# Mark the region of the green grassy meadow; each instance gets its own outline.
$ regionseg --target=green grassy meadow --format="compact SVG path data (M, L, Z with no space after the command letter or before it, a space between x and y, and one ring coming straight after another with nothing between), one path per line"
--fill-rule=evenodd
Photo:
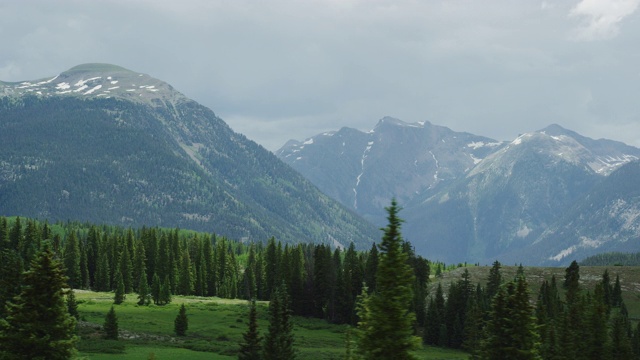
M79 327L80 340L78 347L80 358L100 360L131 359L228 359L237 358L238 346L247 327L248 311L248 303L243 300L175 296L171 304L164 306L137 306L135 294L130 294L122 305L114 305L119 321L120 341L103 340L101 329L105 316L113 302L113 294L76 290L76 298L79 303L78 307L82 321ZM342 359L345 352L345 336L346 326L329 324L322 320L294 317L295 344L301 359ZM469 356L465 352L426 347L416 352L419 359L465 359ZM189 326L186 337L178 338L173 332L175 318L182 303L187 307ZM268 331L267 302L258 302L258 313L259 329L262 336Z

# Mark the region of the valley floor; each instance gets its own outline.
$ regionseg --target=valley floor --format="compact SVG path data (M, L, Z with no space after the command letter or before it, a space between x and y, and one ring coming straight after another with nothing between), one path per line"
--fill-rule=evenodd
M238 345L247 329L249 307L246 301L212 298L174 296L172 302L165 306L137 306L136 294L129 294L124 304L114 306L119 321L120 340L116 341L103 339L101 329L106 315L113 303L113 293L106 293L76 290L76 295L81 321L79 327L80 340L78 347L80 357L92 360L140 359L237 359ZM322 320L294 317L295 346L301 359L343 359L345 351L345 336L346 326L329 324ZM469 355L463 352L431 347L425 347L414 354L420 359L467 359ZM174 321L180 306L184 302L189 320L189 327L186 337L176 337L174 333ZM268 329L267 302L259 302L258 307L259 331L263 337Z

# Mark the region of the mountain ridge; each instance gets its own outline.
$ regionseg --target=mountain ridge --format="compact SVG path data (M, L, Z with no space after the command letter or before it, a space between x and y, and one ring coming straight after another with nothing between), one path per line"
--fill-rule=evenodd
M316 187L261 146L236 133L211 110L186 97L161 80L116 66L90 64L78 66L46 80L20 82L0 87L0 166L0 210L3 214L66 220L95 221L127 226L141 225L178 227L206 231L248 241L264 241L272 236L289 243L304 241L330 243L337 246L346 246L353 241L359 248L368 248L377 236L375 228L319 191Z
M552 124L539 131L521 134L514 140L504 142L456 131L426 122L409 124L386 116L369 132L358 131L327 133L311 137L303 143L290 143L275 152L282 160L290 164L327 193L378 225L383 224L382 205L395 195L403 208L406 221L403 233L423 256L449 262L490 262L496 259L534 264L560 263L568 260L562 257L552 260L555 255L548 252L552 247L531 247L564 215L608 176L640 158L640 149L612 140L587 138L557 124ZM359 204L368 204L369 208L357 207L349 195L355 176L357 182L365 183L371 178L379 180L374 187L358 189ZM375 146L383 139L393 139L383 151L374 154ZM327 142L325 138L335 138L336 134L344 135L340 141ZM342 142L344 150L339 157L334 156ZM351 172L347 171L344 158L351 162ZM360 174L352 170L362 164ZM583 254L582 250L573 252L572 256ZM352 143L351 151L343 145Z

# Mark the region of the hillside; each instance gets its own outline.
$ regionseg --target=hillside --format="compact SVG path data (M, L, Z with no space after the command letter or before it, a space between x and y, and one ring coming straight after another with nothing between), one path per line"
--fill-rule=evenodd
M178 227L211 232L233 238L263 241L272 236L286 242L312 241L341 246L354 242L361 248L368 248L377 235L376 228L320 192L316 187L259 145L234 132L211 110L187 98L162 81L112 65L87 63L48 79L0 84L0 215L18 215L55 221L69 219L129 226L155 226Z

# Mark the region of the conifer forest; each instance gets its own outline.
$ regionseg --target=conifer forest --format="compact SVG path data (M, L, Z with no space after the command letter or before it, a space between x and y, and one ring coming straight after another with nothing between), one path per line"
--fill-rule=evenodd
M471 359L640 359L640 327L625 303L620 278L605 267L595 285L587 287L580 279L580 265L575 261L564 271L564 277L551 276L532 288L525 268L519 265L514 276L503 275L504 266L496 260L480 281L473 283L469 271L481 267L433 262L415 254L410 243L402 239L396 203L388 209L389 224L383 231L381 242L364 251L357 251L353 244L346 249L332 248L325 244L283 244L272 237L264 243L245 243L210 234L177 229L145 228L134 229L72 222L50 224L32 219L0 217L0 316L0 349L3 359L65 359L77 356L76 346L86 341L78 332L80 318L75 292L88 290L113 294L113 303L100 329L105 339L118 342L118 306L127 298L135 298L136 306L167 306L176 297L189 296L247 300L250 310L244 322L242 340L235 345L234 357L242 359L292 359L298 357L293 318L313 318L347 327L342 352L347 359L415 359L418 349L457 349ZM189 335L189 307L183 303L175 317L174 335L179 338ZM268 303L268 327L257 328L256 302ZM461 278L445 283L442 277L457 268Z

